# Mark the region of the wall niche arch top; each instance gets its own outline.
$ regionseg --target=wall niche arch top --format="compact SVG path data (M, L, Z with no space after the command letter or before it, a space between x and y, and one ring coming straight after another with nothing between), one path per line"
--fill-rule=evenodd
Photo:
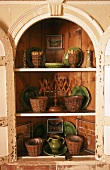
M17 20L8 31L9 35L14 40L15 46L16 47L20 38L25 31L31 26L35 23L41 20L48 19L53 17L53 18L55 17L64 19L69 20L81 26L87 33L91 39L93 43L95 49L96 48L97 48L98 43L101 36L102 36L103 32L101 28L96 21L92 18L88 14L81 10L75 7L68 5L64 3L62 3L63 9L63 14L59 16L51 16L49 8L47 4L49 3L45 4L37 6L30 10L26 12L20 17Z

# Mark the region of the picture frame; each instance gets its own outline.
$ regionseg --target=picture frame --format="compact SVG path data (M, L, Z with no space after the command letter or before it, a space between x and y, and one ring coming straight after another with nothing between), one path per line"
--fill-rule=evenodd
M61 118L57 118L53 119L47 119L47 133L63 133L63 119Z
M85 151L89 153L94 154L95 152L95 122L92 121L79 118L76 118L76 123L77 135L78 135L82 136L84 140L83 149Z
M63 35L47 35L46 37L46 41L47 49L61 49L62 48L62 44L63 38L62 39Z

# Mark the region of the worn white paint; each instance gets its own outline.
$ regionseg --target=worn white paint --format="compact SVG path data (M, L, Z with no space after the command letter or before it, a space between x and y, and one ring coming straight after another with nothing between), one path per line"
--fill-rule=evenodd
M110 66L105 66L104 80L104 93L105 91L104 95L105 93L104 98L104 112L105 116L110 116Z
M109 38L107 45L106 44L105 54L106 56L110 56L110 40Z
M104 126L104 154L110 155L110 126Z
M97 95L96 106L97 106L96 109L96 155L97 159L102 160L106 162L110 162L110 157L107 153L107 144L109 144L107 140L108 140L109 131L108 130L108 134L105 134L107 130L110 126L110 118L108 110L108 105L110 105L108 99L109 101L109 95L110 97L109 90L109 83L110 85L109 76L110 56L110 55L105 55L106 47L108 42L110 38L110 26L109 26L104 33L100 40L98 48L98 62L97 60L98 67L96 81L97 79L96 88ZM106 102L104 101L105 99L106 101ZM108 128L105 127L107 126Z
M4 47L2 42L0 40L0 56L5 56L5 52Z
M0 66L0 117L6 117L7 115L7 109L6 94L6 67L4 66Z
M8 127L0 127L0 156L7 156L8 154Z
M5 56L3 57L0 56L0 81L2 81L1 84L0 89L1 87L1 93L0 97L3 97L5 104L6 102L5 106L2 102L2 98L1 100L0 107L1 107L0 124L0 142L1 140L0 147L0 164L5 163L8 161L9 162L15 161L16 153L16 137L15 118L15 101L14 82L14 72L13 65L14 67L13 60L13 52L12 47L10 41L8 37L1 27L0 28L0 39L3 45L5 53Z
M48 4L49 2L50 15L54 16L58 16L62 14L62 2L65 0L47 0Z
M103 33L103 32L100 26L99 25L92 17L82 10L70 5L68 5L65 3L62 4L63 8L63 14L61 15L57 15L57 18L60 18L69 20L76 23L77 24L83 28L87 33L90 37L92 41L97 55L97 50L98 42ZM28 28L35 23L41 20L43 20L49 18L56 17L56 14L55 16L51 16L48 6L48 3L43 4L45 5L40 5L33 8L32 9L27 11L22 15L16 21L8 31L11 36L13 37L15 46L17 46L17 44L20 38L27 28Z

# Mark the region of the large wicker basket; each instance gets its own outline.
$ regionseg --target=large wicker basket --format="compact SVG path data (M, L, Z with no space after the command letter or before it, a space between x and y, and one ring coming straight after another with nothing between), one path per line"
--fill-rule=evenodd
M44 139L40 138L34 138L30 139L26 142L25 143L26 148L28 152L29 156L37 156L41 155L44 141Z
M76 95L78 96L72 96L64 97L65 105L69 113L70 112L79 112L81 108L83 100L84 97L79 95L80 96Z
M79 136L75 135L69 135L65 138L67 146L69 153L74 155L78 155L81 149L83 141L83 138Z
M47 96L41 96L37 98L30 98L30 101L33 112L41 113L46 111L47 104L48 98Z

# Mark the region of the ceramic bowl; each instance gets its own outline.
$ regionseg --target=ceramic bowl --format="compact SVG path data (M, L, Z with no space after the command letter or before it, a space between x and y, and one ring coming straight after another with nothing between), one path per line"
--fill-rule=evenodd
M63 64L61 63L54 62L56 63L45 63L45 66L49 68L59 68L63 66Z

